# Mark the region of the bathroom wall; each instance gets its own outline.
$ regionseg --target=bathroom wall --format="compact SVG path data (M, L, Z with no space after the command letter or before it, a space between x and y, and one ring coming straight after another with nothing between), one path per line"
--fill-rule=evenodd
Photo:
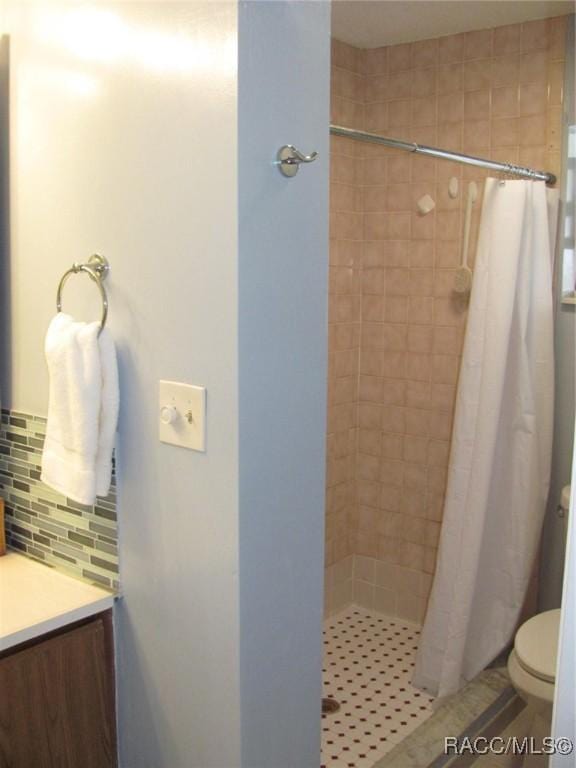
M123 598L115 606L120 764L125 768L214 768L240 764L238 562L237 233L237 3L89 3L78 6L49 1L43 5L11 3L12 234L12 408L44 416L48 388L42 349L45 330L54 311L57 282L70 264L100 250L110 260L108 325L118 349L121 409L116 452L120 564ZM208 452L201 454L162 444L158 440L158 381L162 378L205 385L208 390ZM99 316L97 295L89 281L77 276L69 280L63 297L65 309L90 319Z
M1 34L0 39L0 327L3 331L0 335L0 408L5 407L10 395L9 388L10 380L9 375L11 355L10 320L11 310L10 289L11 285L9 263L10 231L10 191L9 187L10 177L9 171L10 165L9 127L10 123L9 110L9 85L10 81L9 70L9 40L7 34ZM0 24L3 20L3 12L0 6Z
M12 304L11 409L45 415L47 387L42 345L60 276L71 263L99 250L110 259L109 328L117 343L121 387L117 469L120 568L123 597L115 606L120 764L125 768L313 767L319 764L321 673L321 592L325 415L328 153L327 149L329 8L325 3L195 3L12 3L8 20L12 36ZM201 454L158 442L158 382L161 378L205 385L208 393L207 451ZM290 181L281 176L274 162L277 149L289 141L322 157ZM92 285L79 278L66 284L64 307L84 318L99 316Z
M452 420L467 304L453 294L454 269L460 258L466 186L470 180L483 181L484 171L365 144L346 148L359 172L347 202L332 201L348 214L332 231L356 244L360 225L354 214L358 184L361 189L362 233L356 503L348 507L349 548L353 553L351 585L355 602L415 621L422 621L435 564L444 497ZM362 115L365 129L404 139L559 172L566 17L562 17L358 52L341 43L334 43L332 122L356 128ZM416 212L416 200L428 193L437 201L435 211L423 217ZM448 196L448 179L454 175L460 182L460 194L455 201ZM472 242L477 234L479 203L473 217ZM332 262L338 239L332 239ZM333 141L334 164L338 145Z
M238 137L239 153L238 174L239 233L238 280L239 453L239 569L241 762L221 765L249 768L316 768L320 763L322 671L322 579L323 571L328 273L328 138L326 127L329 117L330 3L290 2L246 2L239 4ZM285 178L273 163L276 151L288 141L305 152L318 151L318 160L302 167L295 178Z
M544 528L539 579L539 610L549 610L560 606L562 598L562 589L568 525L568 519L558 514L558 505L563 487L568 484L571 476L574 435L575 395L575 305L557 301L555 316L555 344L556 366L554 439L550 495ZM573 261L575 252L575 201L574 176L576 162L574 140L576 127L574 71L575 65L574 36L574 15L567 24L567 38L563 114L563 135L562 154L565 159L561 181L562 206L560 211L559 244L556 266L556 295L561 297L563 284L562 276L565 260ZM572 134L572 149L568 148L570 133Z

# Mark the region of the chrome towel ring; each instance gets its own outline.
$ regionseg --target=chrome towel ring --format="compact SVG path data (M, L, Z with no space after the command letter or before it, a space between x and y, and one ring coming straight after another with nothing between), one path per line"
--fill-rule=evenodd
M101 316L99 336L105 326L108 312L108 301L106 292L103 283L109 271L110 267L106 258L98 254L93 254L86 264L75 263L63 275L58 285L56 303L58 312L62 312L62 291L66 282L71 275L83 272L87 274L90 278L97 286L100 293L102 304L102 314Z

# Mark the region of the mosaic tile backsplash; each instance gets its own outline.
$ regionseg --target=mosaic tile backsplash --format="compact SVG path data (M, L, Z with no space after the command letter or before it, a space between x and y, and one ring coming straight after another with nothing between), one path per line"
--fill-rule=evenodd
M40 479L41 457L46 428L46 418L3 409L1 413L0 432L0 496L5 502L6 535L8 547L81 579L109 589L118 589L118 566L115 471L113 470L111 490L107 498L99 498L94 506L78 504L47 487Z

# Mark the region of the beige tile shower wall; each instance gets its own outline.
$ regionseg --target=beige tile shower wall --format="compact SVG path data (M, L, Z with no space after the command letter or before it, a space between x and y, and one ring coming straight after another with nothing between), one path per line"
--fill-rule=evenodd
M326 604L328 612L341 607L351 598L352 521L355 516L356 493L355 486L358 404L358 380L360 340L361 274L363 227L362 190L362 161L357 144L345 139L335 139L331 147L330 217L329 342L327 468L326 491ZM349 124L363 125L364 101L363 51L335 42L332 59L332 110L347 118Z
M452 290L461 245L466 184L471 180L482 181L486 174L475 169L359 143L363 164L364 245L363 249L357 467L357 508L349 518L352 525L353 550L365 567L354 571L354 599L363 603L385 598L397 609L403 595L411 595L409 613L416 620L423 618L430 579L435 563L443 507L455 396L467 306ZM560 172L560 126L566 18L558 18L366 51L365 129L431 145ZM426 193L436 200L436 210L424 217L416 213L416 201ZM455 201L448 196L448 180L453 175L460 180L460 194ZM480 203L473 218L475 239Z

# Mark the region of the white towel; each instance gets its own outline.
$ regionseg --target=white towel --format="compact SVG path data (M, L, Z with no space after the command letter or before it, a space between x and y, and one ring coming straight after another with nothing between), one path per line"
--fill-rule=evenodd
M51 322L46 336L45 347L50 383L47 429L42 460L42 481L65 496L83 504L92 505L97 495L106 496L110 487L112 455L118 412L118 378L114 343L105 328L98 338L100 326L98 322L88 323L75 322L68 314L58 313Z

